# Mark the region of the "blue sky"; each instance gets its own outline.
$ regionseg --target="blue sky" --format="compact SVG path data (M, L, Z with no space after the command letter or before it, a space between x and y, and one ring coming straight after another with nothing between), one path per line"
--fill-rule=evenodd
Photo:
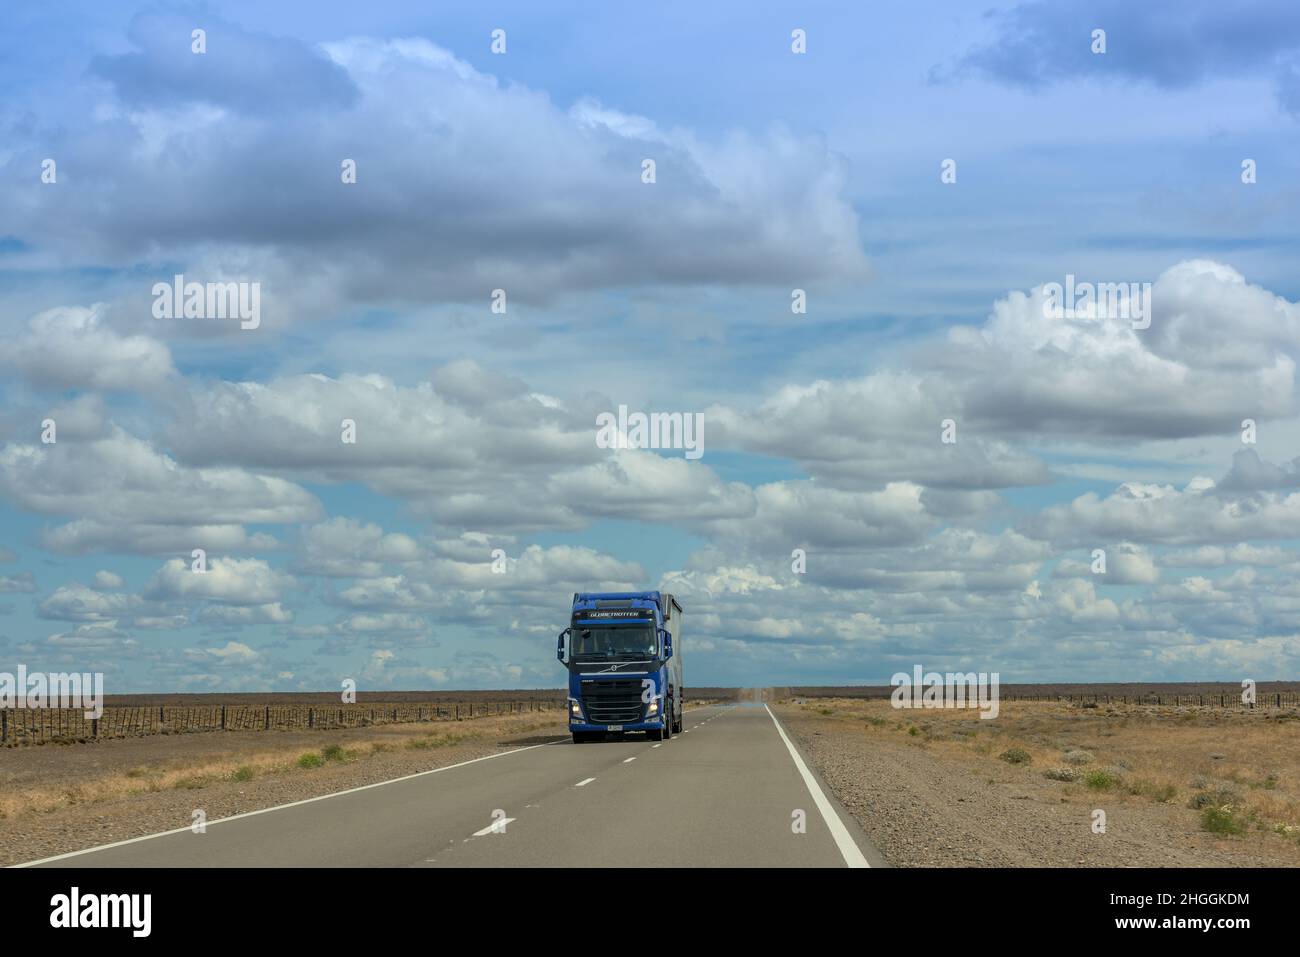
M35 670L105 670L109 691L322 689L351 676L364 688L538 687L562 683L552 650L572 590L662 586L682 596L695 685L880 682L912 666L1002 672L1003 681L1289 679L1300 663L1297 424L1300 12L1285 3L939 3L878 11L832 4L462 5L386 4L323 10L316 3L15 7L0 47L0 655ZM703 415L706 454L597 448L594 416L617 407ZM155 318L153 287L179 273L194 281L259 283L262 324ZM1059 320L1043 312L1043 286L1066 279L1153 284L1150 328L1099 312ZM357 421L357 444L339 443L340 419ZM189 571L192 548L207 550L208 573ZM791 290L807 292L807 314L791 313ZM940 443L940 421L952 418L958 441ZM494 288L507 291L506 314L489 309ZM357 183L340 181L343 160L356 160ZM807 53L791 52L792 30L806 31ZM191 30L206 30L206 53L192 52Z

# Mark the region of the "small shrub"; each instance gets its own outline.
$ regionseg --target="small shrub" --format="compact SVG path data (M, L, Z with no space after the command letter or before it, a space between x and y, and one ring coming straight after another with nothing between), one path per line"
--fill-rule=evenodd
M914 725L909 725L907 731L908 735L914 737L920 734L920 730Z
M305 769L318 768L323 766L325 762L321 755L313 752L302 754L298 760L298 766Z
M1236 803L1239 794L1233 788L1222 785L1212 791L1203 791L1192 796L1188 803L1189 807L1196 810L1201 810L1209 808L1226 806Z
M324 760L329 761L341 761L345 760L347 756L342 746L334 743L323 748L321 753Z
M1173 800L1177 795L1177 788L1172 784L1165 784L1163 785L1152 785L1146 792L1148 797L1152 800L1158 803L1167 803Z
M1158 785L1153 782L1145 780L1137 780L1127 784L1127 792L1136 796L1144 796L1157 803L1165 803L1173 799L1177 793L1176 787L1171 784Z
M1247 829L1245 821L1241 820L1229 806L1211 806L1203 809L1201 819L1202 829L1220 835L1238 835L1244 833Z
M1095 790L1109 790L1117 786L1120 782L1120 776L1109 769L1095 769L1088 772L1084 778L1084 782L1088 788Z
M1057 781L1072 782L1079 779L1081 772L1075 768L1071 767L1055 767L1046 769L1043 773L1046 778Z
M829 708L823 708L819 710L820 714L824 716L829 716L834 714L834 710Z
M1074 765L1081 765L1090 763L1094 757L1090 752L1082 750L1076 750L1064 755L1063 759L1066 763Z
M1032 757L1024 748L1014 747L1002 752L999 756L1000 759L1014 765L1028 764L1032 763Z
M252 767L245 765L236 769L231 775L231 780L239 782L247 782L254 778L255 773Z

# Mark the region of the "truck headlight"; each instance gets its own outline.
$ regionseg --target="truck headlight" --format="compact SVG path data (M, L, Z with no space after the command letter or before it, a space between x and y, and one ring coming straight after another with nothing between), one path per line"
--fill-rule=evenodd
M571 717L573 718L582 719L582 712L579 702L575 699L569 698L569 712Z
M659 710L659 703L658 699L651 699L647 708L646 717L652 717L657 715Z

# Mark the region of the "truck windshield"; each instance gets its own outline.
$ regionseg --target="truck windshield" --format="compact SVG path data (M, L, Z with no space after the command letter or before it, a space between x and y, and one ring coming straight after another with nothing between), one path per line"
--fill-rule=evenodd
M657 650L654 626L630 625L577 625L572 630L572 651L574 660L643 660L654 657Z

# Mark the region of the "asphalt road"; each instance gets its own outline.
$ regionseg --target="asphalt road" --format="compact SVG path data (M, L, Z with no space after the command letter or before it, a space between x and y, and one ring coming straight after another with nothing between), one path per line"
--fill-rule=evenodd
M186 829L32 862L49 867L319 867L720 866L799 867L883 866L883 860L812 772L765 705L743 704L689 710L682 733L658 744L639 736L575 745L569 741L529 747L333 795L210 822L202 835ZM804 832L796 832L797 812L802 812Z

